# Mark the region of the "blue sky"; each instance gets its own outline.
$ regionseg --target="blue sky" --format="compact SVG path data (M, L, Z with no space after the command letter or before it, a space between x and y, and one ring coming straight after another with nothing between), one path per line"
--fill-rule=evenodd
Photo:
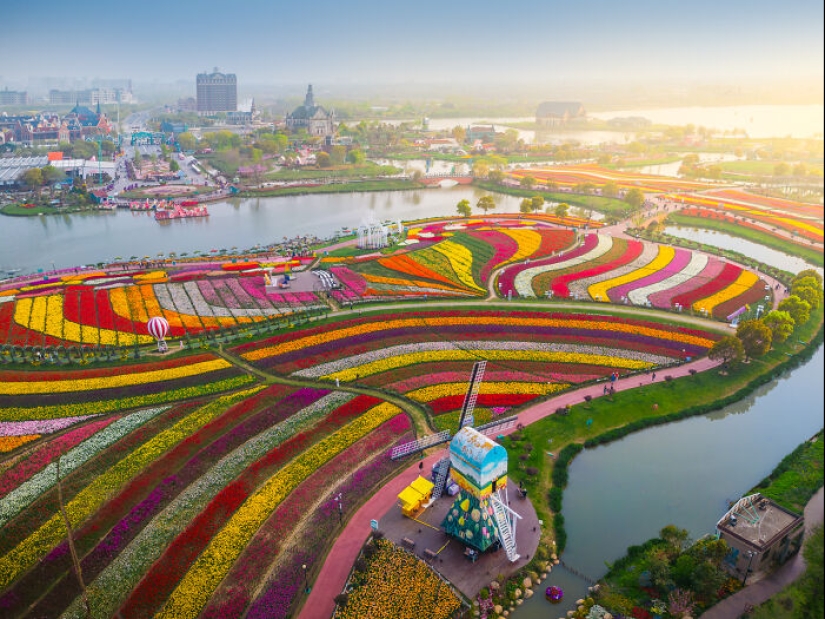
M145 0L133 3L75 0L71 2L4 0L0 15L0 87L34 76L127 77L141 81L193 80L193 74L216 67L237 74L240 83L349 83L358 84L496 82L543 82L561 79L622 80L665 78L671 80L810 77L823 75L823 6L821 0L693 0L684 3L673 0L530 0L518 2L419 0L412 2L361 0L240 0L221 2L190 0Z

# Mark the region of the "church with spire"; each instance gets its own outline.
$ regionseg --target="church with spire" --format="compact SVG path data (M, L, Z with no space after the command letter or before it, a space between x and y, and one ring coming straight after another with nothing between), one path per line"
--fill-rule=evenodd
M310 83L305 99L304 104L298 107L290 114L286 115L286 126L289 130L293 130L305 129L310 135L319 136L330 136L334 134L335 128L335 115L334 111L328 111L321 106L315 104L312 86Z

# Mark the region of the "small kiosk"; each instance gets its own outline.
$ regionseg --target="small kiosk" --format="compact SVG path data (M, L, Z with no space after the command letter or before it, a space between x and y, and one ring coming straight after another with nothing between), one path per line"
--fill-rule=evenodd
M420 476L415 480L398 495L399 503L404 516L413 517L429 502L432 496L433 483Z

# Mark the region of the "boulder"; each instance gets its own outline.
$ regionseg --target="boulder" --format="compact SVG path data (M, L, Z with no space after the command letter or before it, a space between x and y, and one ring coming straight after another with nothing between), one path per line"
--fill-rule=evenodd
M528 599L533 596L534 593L532 589L529 589L525 591L525 598L529 598Z
M532 580L530 577L525 577L522 584L525 589L531 589L533 585Z
M493 612L494 610L495 614L500 615L502 614L503 608L501 605L495 605L493 608Z

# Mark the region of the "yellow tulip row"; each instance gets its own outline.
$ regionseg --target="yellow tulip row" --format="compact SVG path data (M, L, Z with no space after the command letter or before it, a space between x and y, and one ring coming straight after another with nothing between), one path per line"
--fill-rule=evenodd
M264 387L256 387L219 398L199 408L127 455L107 470L96 477L90 485L80 491L65 507L72 526L77 527L134 476L168 450L220 415L230 406L260 391ZM65 526L60 514L55 514L35 532L0 559L0 590L15 580L64 538L66 534Z
M673 259L675 255L675 248L668 246L660 245L656 258L651 262L626 274L593 284L588 287L588 294L594 299L600 299L604 302L610 302L607 292L615 287L638 280L658 272L666 267Z
M59 339L87 344L116 346L121 345L133 344L136 338L139 343L151 343L155 339L148 335L136 335L109 329L100 329L95 326L81 324L64 319L64 297L58 294L18 299L15 305L14 318L15 322L25 327Z
M669 330L665 328L645 327L637 324L600 320L595 317L588 319L563 319L549 317L491 316L422 316L414 318L402 318L390 320L377 320L373 322L297 338L274 345L247 352L242 355L246 360L255 361L300 350L307 347L397 328L434 328L454 326L476 326L480 328L504 326L523 327L544 327L573 328L619 332L652 337L710 348L715 342L707 338Z
M606 355L575 353L557 351L466 349L448 349L399 354L328 374L323 377L329 380L337 380L347 381L419 363L432 363L444 361L476 360L482 358L492 361L498 360L517 361L534 361L546 363L572 363L602 365L632 369L642 369L652 364L646 362Z
M229 362L221 358L167 369L138 372L93 378L57 380L0 382L0 395L26 395L94 391L119 387L124 387L172 380L194 376L232 367Z
M470 289L484 292L484 289L477 285L473 277L472 270L473 255L469 248L452 241L444 241L433 246L433 249L443 255L448 259L453 270L461 283Z
M736 280L731 284L718 292L704 299L699 300L693 304L693 309L698 310L701 308L706 309L708 313L712 313L714 308L718 305L749 290L758 280L758 276L751 272L743 269Z
M547 395L563 390L569 385L565 383L513 382L485 382L481 384L479 393L484 395L493 394L524 394ZM430 402L440 398L465 394L467 389L467 382L446 383L424 387L407 393L404 395L418 402Z
M197 617L217 586L226 575L234 562L255 533L272 512L295 487L329 460L400 412L400 408L388 403L382 403L372 408L363 415L299 455L272 477L239 508L231 519L211 541L195 563L179 583L156 618L177 619Z
M514 255L503 264L519 262L533 255L541 245L543 236L534 230L528 230L510 229L501 231L516 241L518 245L518 249Z

